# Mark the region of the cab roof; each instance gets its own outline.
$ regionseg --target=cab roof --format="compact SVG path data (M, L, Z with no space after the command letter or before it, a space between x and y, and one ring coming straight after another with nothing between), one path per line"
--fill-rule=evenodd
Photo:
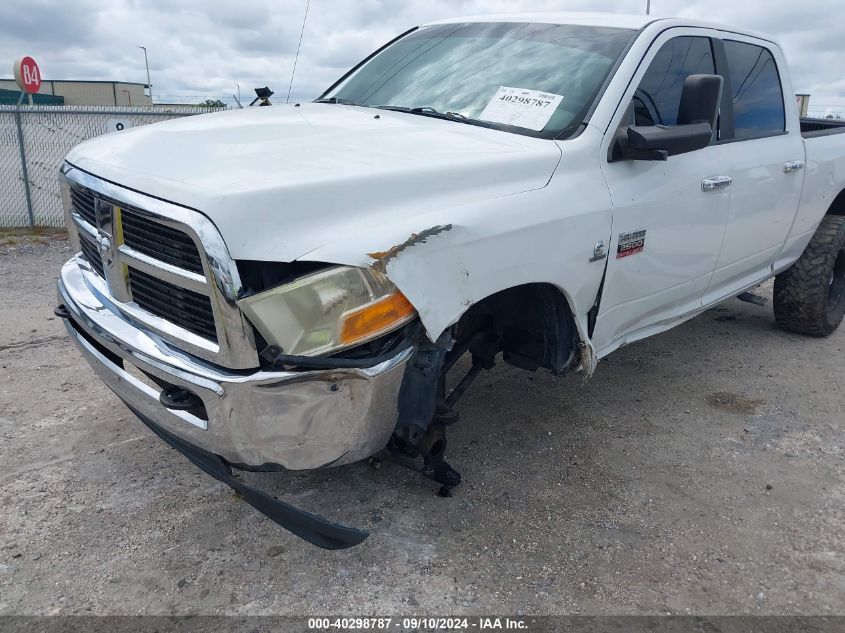
M639 30L658 22L664 28L689 26L714 29L751 36L770 41L774 40L769 36L746 29L733 27L721 24L692 19L639 14L572 12L521 12L517 13L505 13L464 16L429 22L424 26L455 23L498 22L514 22L564 24L591 26Z

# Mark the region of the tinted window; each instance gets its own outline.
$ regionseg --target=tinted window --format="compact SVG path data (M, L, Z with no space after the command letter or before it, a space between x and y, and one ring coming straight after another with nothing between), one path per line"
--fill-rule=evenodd
M759 46L734 41L726 40L724 42L729 67L730 81L734 106L735 132L737 138L747 138L767 135L785 131L785 121L783 95L775 62L769 51Z
M683 85L688 76L694 74L715 74L715 70L710 40L703 37L677 37L665 43L652 61L634 96L635 121L637 125L676 125Z

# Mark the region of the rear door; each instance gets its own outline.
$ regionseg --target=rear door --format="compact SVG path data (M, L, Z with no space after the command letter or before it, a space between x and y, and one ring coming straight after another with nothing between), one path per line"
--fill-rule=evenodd
M718 59L726 63L727 71L722 73L731 99L727 114L727 130L720 142L729 146L728 171L732 179L730 186L730 214L712 282L704 298L705 306L770 276L772 264L789 233L796 214L803 184L804 149L793 99L785 99L783 94L792 94L785 69L781 72L782 56L777 46L736 34L713 40Z
M722 241L729 208L730 188L704 188L705 181L728 177L730 146L717 144L716 137L710 146L700 150L671 157L666 161L604 161L603 168L613 201L613 229L601 302L592 338L600 357L625 343L670 327L684 315L701 308L701 296L710 283ZM667 30L654 41L634 76L605 135L603 153L607 150L616 130L627 125L672 125L676 123L684 79L691 74L715 74L715 63L709 30L684 28Z

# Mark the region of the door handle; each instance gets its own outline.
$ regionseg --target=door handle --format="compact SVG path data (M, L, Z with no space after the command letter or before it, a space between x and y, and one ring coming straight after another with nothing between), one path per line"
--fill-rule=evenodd
M804 168L805 162L801 160L794 160L792 161L788 161L784 163L784 173L788 173L800 170Z
M732 182L732 178L727 176L717 176L706 178L702 181L702 191L706 192L721 189L729 186Z

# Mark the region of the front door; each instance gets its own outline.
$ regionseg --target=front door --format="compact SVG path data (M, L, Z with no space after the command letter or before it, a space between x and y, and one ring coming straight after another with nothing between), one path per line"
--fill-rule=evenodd
M725 171L731 148L714 142L704 149L671 157L666 162L631 160L605 163L603 167L613 201L613 227L603 291L592 339L600 357L625 343L670 327L681 317L701 307L702 294L709 285L716 264L729 210L730 188L719 186L730 176ZM612 121L610 131L633 123L637 125L676 125L683 82L691 74L715 74L710 38L668 31L654 44L632 83L622 109L628 109Z

